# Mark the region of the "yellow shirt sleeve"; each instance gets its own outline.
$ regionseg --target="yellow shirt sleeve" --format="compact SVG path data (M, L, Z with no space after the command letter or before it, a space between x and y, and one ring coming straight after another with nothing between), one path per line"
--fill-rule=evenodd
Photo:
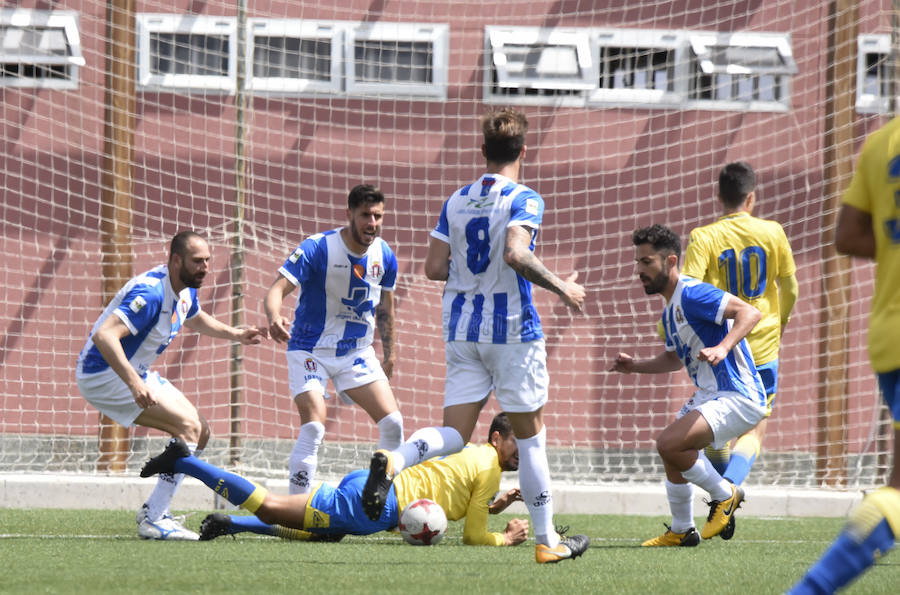
M684 259L684 264L682 268L682 274L701 280L705 280L707 271L708 263L710 260L706 247L702 239L702 234L695 229L690 232L688 245L685 250Z
M501 546L505 545L505 537L499 533L488 532L487 528L489 513L489 504L499 489L500 479L500 467L496 466L496 472L492 469L483 470L476 478L465 519L463 542L467 545L482 545Z

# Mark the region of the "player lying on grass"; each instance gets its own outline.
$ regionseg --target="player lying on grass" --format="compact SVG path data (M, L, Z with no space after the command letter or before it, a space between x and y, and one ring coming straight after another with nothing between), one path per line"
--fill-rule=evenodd
M528 520L515 518L509 521L503 533L487 532L488 513L499 513L520 497L517 490L509 491L490 505L500 486L501 471L518 470L518 449L508 418L502 412L492 420L487 444L478 445L470 444L460 452L410 468L398 475L388 495L385 515L372 522L362 510L361 495L369 471L360 469L345 476L337 488L321 483L309 494L282 495L273 493L247 479L209 464L192 456L182 440L172 439L163 453L149 460L142 469L141 476L147 477L160 473L183 473L198 479L230 502L254 514L259 518L221 515L212 515L205 520L202 537L206 539L243 530L296 537L271 525L310 532L313 537L373 534L394 528L398 523L399 513L412 501L426 497L440 504L449 520L465 519L463 542L470 545L516 545L528 539Z

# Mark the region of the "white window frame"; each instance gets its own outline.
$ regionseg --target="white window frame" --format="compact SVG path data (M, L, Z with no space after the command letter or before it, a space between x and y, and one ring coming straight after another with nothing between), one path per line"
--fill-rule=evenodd
M347 23L311 20L250 18L248 24L246 51L246 87L251 90L269 94L340 93L342 89L344 39ZM255 42L256 36L287 37L296 37L306 40L329 40L331 44L330 80L326 81L310 79L279 77L258 77L253 75Z
M50 65L65 65L69 79L60 79L48 77L32 78L0 77L0 87L14 87L68 89L76 89L78 85L80 67L85 65L85 60L82 54L79 30L78 13L73 11L47 11L16 8L18 9L0 9L0 24L13 27L23 27L36 26L51 29L62 29L70 55L54 57L44 55L26 56L16 56L15 62L21 64Z
M665 107L676 106L686 101L682 83L689 77L689 69L684 57L686 53L686 34L680 31L625 29L599 29L592 32L592 44L597 65L597 88L592 91L588 98L588 105L626 107ZM605 65L601 59L601 48L614 47L641 50L662 50L672 52L674 56L672 85L671 90L628 88L604 88L601 79Z
M171 91L180 90L204 92L222 92L233 94L236 89L237 67L237 22L235 17L195 16L168 14L140 13L136 16L136 28L138 51L137 89L147 91ZM155 74L151 72L150 39L152 33L207 35L227 35L229 39L228 74L224 76L185 74Z
M344 57L346 92L352 95L410 97L422 99L446 99L447 94L449 63L449 24L440 24L376 22L374 23L356 23L349 27L345 36ZM358 40L390 41L403 42L429 42L432 48L431 83L372 82L356 80L356 69L355 45Z
M857 42L858 46L855 108L858 113L871 114L886 114L891 113L891 98L882 91L881 73L879 72L878 88L876 93L872 93L866 84L867 66L867 56L873 54L882 56L889 61L891 54L891 34L864 34L859 36Z
M789 34L767 33L698 33L689 34L689 41L693 56L700 71L704 74L715 76L728 75L772 76L778 78L782 98L769 101L756 99L749 101L730 99L702 99L691 97L689 91L687 104L702 109L716 109L746 111L787 111L790 107L790 92L791 76L797 73L797 66L793 58ZM739 64L730 64L722 68L712 63L709 48L714 46L766 48L775 50L784 63L781 68L755 69Z
M484 102L489 103L519 104L584 105L584 95L597 87L598 72L595 54L591 48L590 28L566 28L485 26ZM505 49L506 45L517 46L549 46L574 47L579 74L568 78L542 78L538 76L517 78L508 68L509 62ZM497 92L494 88L523 89L533 89L551 92L546 94L508 94ZM571 92L557 94L552 91Z

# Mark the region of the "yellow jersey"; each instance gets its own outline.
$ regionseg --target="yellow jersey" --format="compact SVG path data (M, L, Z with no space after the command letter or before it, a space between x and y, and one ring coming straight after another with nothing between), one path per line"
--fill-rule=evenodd
M868 345L870 360L875 373L883 373L900 369L900 350L895 342L900 334L900 207L898 203L900 195L900 118L895 118L871 134L864 144L852 181L842 198L842 202L871 215L875 239L875 260L876 264L875 287L869 320Z
M756 365L765 364L778 358L781 333L781 315L777 279L795 275L796 268L789 242L780 224L774 221L758 218L744 211L722 216L715 222L692 230L686 250L682 273L714 285L744 300L760 310L762 318L747 337Z
M472 545L505 545L505 539L502 533L491 533L487 531L489 506L499 490L501 473L497 451L490 443L480 445L468 444L462 451L443 457L431 459L405 469L393 480L398 506L400 512L411 502L421 498L427 498L441 505L449 520L458 520L465 517L463 542Z

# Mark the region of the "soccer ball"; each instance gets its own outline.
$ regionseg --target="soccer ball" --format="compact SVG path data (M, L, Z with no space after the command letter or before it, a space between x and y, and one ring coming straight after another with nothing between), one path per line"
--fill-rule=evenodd
M434 545L441 541L447 529L447 519L444 511L440 505L429 499L419 499L408 504L400 514L398 527L404 540L411 545Z

